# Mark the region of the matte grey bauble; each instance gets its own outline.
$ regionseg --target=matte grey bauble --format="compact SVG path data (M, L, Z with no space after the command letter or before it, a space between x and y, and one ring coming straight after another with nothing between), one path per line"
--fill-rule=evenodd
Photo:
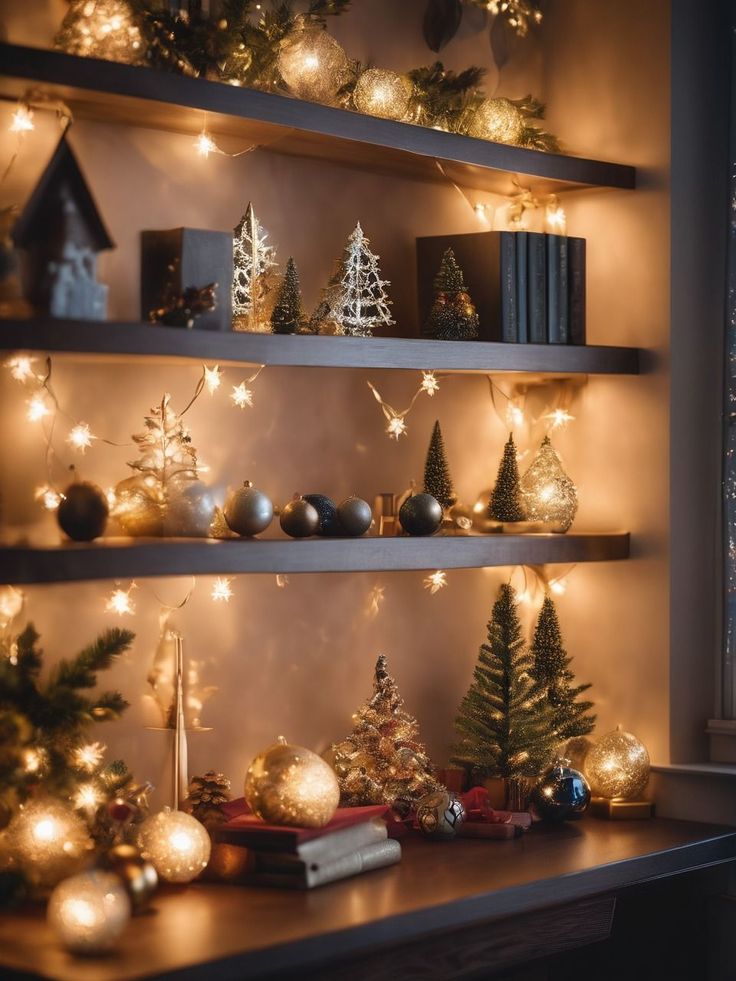
M167 502L164 520L164 534L168 536L181 537L208 537L217 506L211 488L199 480L189 482L183 489L170 497Z
M251 481L245 481L243 487L233 492L229 497L224 509L224 517L229 528L238 535L245 536L254 536L267 529L273 518L274 509L271 501L266 494L253 487Z
M434 534L441 525L443 514L442 508L438 501L431 495L426 493L417 493L408 498L401 507L399 513L399 521L404 531L411 536L425 536Z
M465 811L462 801L451 792L444 790L439 790L430 793L421 798L417 805L416 818L420 831L428 838L438 840L449 840L455 837L465 818Z
M366 533L370 527L373 519L372 510L369 504L364 500L356 496L352 496L340 504L337 510L338 522L342 533L351 537L357 537Z
M317 534L319 527L319 515L316 509L302 497L296 497L285 506L280 515L280 524L283 531L288 535L294 538L302 538Z
M102 490L93 483L79 480L66 488L56 513L58 523L63 532L73 541L91 541L103 534L107 523L109 510L106 497Z

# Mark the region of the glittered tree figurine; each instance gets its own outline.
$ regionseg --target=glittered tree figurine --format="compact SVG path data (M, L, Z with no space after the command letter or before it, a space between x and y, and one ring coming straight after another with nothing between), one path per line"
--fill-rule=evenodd
M230 780L222 774L214 771L209 771L202 776L196 776L191 779L188 790L188 795L184 803L185 809L204 825L209 828L214 827L228 819L223 810L223 805L231 799L230 789L231 785Z
M279 290L274 308L271 317L271 331L276 334L293 334L299 331L303 320L303 316L299 278L293 258L289 257L286 267L284 279Z
M443 437L438 419L434 425L425 464L424 479L424 492L433 496L445 510L449 508L457 501L445 453Z
M332 310L336 307L342 292L341 283L343 271L342 262L339 258L333 265L333 272L326 286L322 291L320 301L310 317L304 329L304 333L319 334L334 334L339 332L341 328L336 324L332 315Z
M586 736L594 730L596 716L590 712L594 704L587 700L580 700L580 696L590 688L590 684L574 685L574 673L570 669L571 659L564 647L556 607L551 597L546 595L537 622L530 651L532 662L530 673L533 679L546 690L550 715L550 723L559 742L575 737Z
M526 520L526 514L522 501L516 452L516 447L511 432L505 445L502 459L499 468L495 485L491 495L488 511L489 517L493 520L506 523L520 522Z
M381 278L377 256L368 248L369 242L358 223L349 238L342 262L342 271L339 296L330 313L340 334L361 337L371 337L374 328L394 324L388 308L391 303L385 289L390 283Z
M270 329L265 307L267 297L272 287L272 272L277 266L274 248L266 243L267 235L256 216L251 202L234 230L233 249L234 271L232 294L233 328L240 331L264 332Z
M386 656L381 655L376 664L373 697L353 715L354 729L348 737L333 747L335 768L341 786L341 802L343 806L360 806L372 804L387 804L403 816L409 813L419 799L440 786L433 775L433 767L419 738L419 727L416 719L404 710L404 703L394 679L388 672Z
M477 339L479 334L479 317L465 286L462 271L456 260L452 249L448 248L444 254L439 270L434 282L435 297L432 308L423 332L426 336L441 340L470 340Z
M468 769L475 779L486 777L514 778L535 777L551 761L557 741L550 725L545 688L531 677L532 660L524 645L514 589L508 584L501 585L488 627L488 641L481 646L472 683L462 702L455 724L460 739L454 747L452 761Z

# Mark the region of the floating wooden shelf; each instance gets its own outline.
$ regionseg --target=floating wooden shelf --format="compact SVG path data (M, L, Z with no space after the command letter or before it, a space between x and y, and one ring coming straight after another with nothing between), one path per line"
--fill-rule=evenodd
M288 366L429 369L477 372L511 371L562 374L580 373L635 374L639 371L639 349L623 347L545 345L439 341L377 337L365 339L344 337L294 336L189 330L136 323L0 320L0 350L16 350L71 353L100 358L145 356L166 359L190 359L223 363L232 362Z
M621 560L629 556L629 533L555 534L464 536L439 536L427 538L389 538L278 540L259 539L222 541L187 539L108 539L88 544L71 543L50 547L0 547L0 581L6 583L40 583L161 576L253 573L305 573L420 570Z
M208 130L218 137L233 138L233 150L250 144L267 145L276 152L327 160L387 175L438 182L450 179L463 186L506 194L516 192L512 177L518 176L535 192L550 193L582 187L601 186L630 189L636 185L634 167L504 145L418 126L390 121L245 88L42 49L0 43L0 91L5 97L22 98L31 83L70 106L75 117L194 134L201 132L205 110ZM436 162L440 162L447 176L443 176Z

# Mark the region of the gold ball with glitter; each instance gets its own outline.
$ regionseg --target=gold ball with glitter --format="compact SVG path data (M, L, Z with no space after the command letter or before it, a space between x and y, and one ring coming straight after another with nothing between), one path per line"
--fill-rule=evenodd
M550 531L565 533L571 526L578 508L577 491L573 482L563 469L561 462L550 441L546 435L535 457L520 481L522 501L529 521L539 521L549 525Z
M144 62L146 53L140 22L128 0L72 0L55 40L55 46L71 54L92 57L129 64L138 64Z
M166 808L144 820L140 830L138 843L144 856L149 859L162 879L174 883L188 883L202 872L208 863L211 851L211 842L208 832L195 818L183 812Z
M73 953L92 954L105 953L113 948L129 920L131 910L129 898L121 882L113 873L93 870L67 878L57 886L50 898L47 914L50 925L55 929L63 945Z
M322 26L312 24L298 16L296 26L286 37L281 44L277 60L278 70L290 92L298 98L325 104L334 104L338 92L350 77L349 59L343 48Z
M408 78L390 70L372 68L363 72L357 81L353 95L354 104L357 110L363 113L392 120L401 120L407 115L414 87Z
M482 101L472 115L468 128L468 135L482 139L507 144L516 145L520 142L524 126L522 113L511 101L505 98L493 98Z
M75 872L83 861L91 845L86 824L70 807L57 800L43 798L27 804L14 817L6 830L9 853L35 887L42 889L52 887L63 878Z
M104 857L104 868L114 873L121 881L128 895L133 912L138 913L147 907L158 886L158 875L152 862L143 857L138 848L131 844L121 843L111 848Z
M289 744L280 736L276 743L257 755L250 765L245 778L244 797L251 810L261 819L272 824L317 828L323 827L332 819L339 804L340 790L337 777L331 766L309 749Z
M650 768L650 760L646 748L636 736L623 730L620 726L598 741L588 753L585 760L585 774L590 784L592 795L609 799L633 799L640 795L648 783Z

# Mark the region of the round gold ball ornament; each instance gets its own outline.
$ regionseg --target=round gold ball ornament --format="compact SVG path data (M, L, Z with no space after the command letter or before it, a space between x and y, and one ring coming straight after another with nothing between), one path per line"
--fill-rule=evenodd
M50 898L47 913L48 921L68 950L75 953L88 954L105 953L113 948L128 923L131 912L130 901L123 885L114 873L97 870L92 870L67 878L57 886Z
M324 827L332 819L339 804L340 790L336 773L320 756L308 749L288 744L282 736L276 743L257 755L250 765L245 777L244 794L246 802L254 813L265 822L280 825L315 828Z
M146 483L146 479L139 474L125 479L117 484L114 491L115 501L113 515L124 533L133 537L154 537L161 536L163 532L163 509L156 497Z
M350 80L350 64L347 54L337 41L319 24L312 23L302 16L297 16L295 28L282 41L277 60L277 68L290 92L298 98L325 104L334 104L338 91Z
M491 98L483 101L473 113L468 126L468 135L478 138L511 145L518 145L521 139L524 127L523 116L519 109L509 100L505 98Z
M650 769L650 760L646 748L634 734L624 731L620 726L599 740L588 753L585 760L585 774L589 782L593 795L610 799L632 799L638 797L647 785Z
M210 858L211 844L208 832L195 818L181 811L165 809L147 818L141 825L138 842L144 857L150 860L160 877L168 882L180 884L190 882L204 870Z
M320 526L320 517L316 508L303 498L297 495L285 506L280 515L280 526L287 535L294 538L303 538L318 534Z
M273 518L274 511L272 502L265 493L255 488L251 481L245 481L242 487L232 493L225 504L224 513L225 520L229 528L237 534L246 537L254 536L267 529Z
M353 94L353 101L357 110L363 113L392 120L402 120L408 113L413 90L412 82L407 78L391 70L372 68L363 72L358 79Z
M77 871L90 849L91 843L85 822L67 805L58 800L42 798L27 804L13 817L6 831L6 839L9 853L35 888L44 889L53 887L62 879Z
M420 830L424 836L433 840L450 840L456 836L466 816L464 807L461 800L451 792L442 789L430 793L421 798L417 804L416 819Z
M138 848L131 844L122 843L110 848L103 860L103 868L115 874L121 881L128 895L133 913L139 913L147 907L158 886L158 875L152 862L143 857Z

